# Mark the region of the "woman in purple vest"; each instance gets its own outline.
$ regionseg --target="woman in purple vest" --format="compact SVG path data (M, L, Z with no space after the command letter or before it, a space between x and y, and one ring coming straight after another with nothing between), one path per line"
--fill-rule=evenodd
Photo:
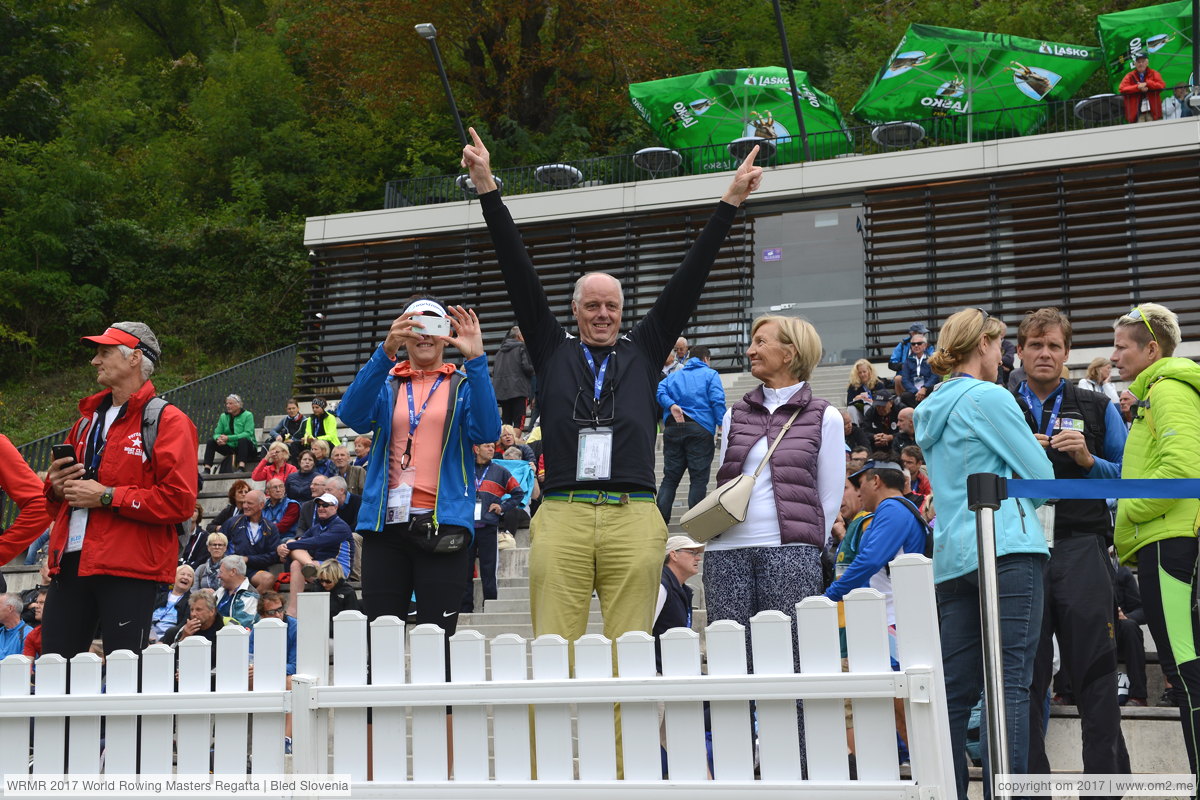
M725 413L718 486L742 474L754 474L771 444L798 409L798 414L756 482L745 522L737 524L707 544L703 579L708 620L732 619L748 627L750 618L761 610L778 610L794 617L794 605L802 599L823 593L820 553L841 505L845 479L845 446L841 413L824 400L815 398L807 381L822 355L821 339L810 323L793 317L765 316L755 320L748 355L753 376L762 382ZM797 672L800 661L793 650Z

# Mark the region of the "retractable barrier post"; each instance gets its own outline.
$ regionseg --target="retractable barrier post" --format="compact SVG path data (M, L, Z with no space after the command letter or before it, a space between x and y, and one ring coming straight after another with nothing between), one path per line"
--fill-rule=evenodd
M983 665L988 728L989 774L985 775L986 786L994 786L994 775L1009 774L1009 758L1004 690L1003 656L998 603L998 585L995 528L995 513L1007 495L1004 477L989 473L970 474L967 480L968 508L976 514L980 611L984 652Z

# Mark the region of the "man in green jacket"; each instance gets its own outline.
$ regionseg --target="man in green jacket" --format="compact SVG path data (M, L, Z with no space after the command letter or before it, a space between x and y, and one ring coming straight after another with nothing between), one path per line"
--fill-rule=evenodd
M1179 707L1184 738L1192 773L1197 767L1195 748L1200 719L1200 662L1197 631L1200 625L1192 600L1197 590L1197 520L1200 513L1200 499L1155 499L1120 499L1115 530L1115 544L1121 563L1137 564L1144 610L1174 702ZM1177 316L1162 305L1143 303L1115 321L1113 362L1138 402L1124 453L1122 478L1161 479L1198 479L1200 473L1200 366L1189 359L1172 357L1182 337Z
M213 437L206 445L204 462L206 473L215 473L217 469L214 465L216 452L226 456L221 465L221 472L245 472L247 463L254 461L257 454L253 415L244 409L243 400L236 394L230 394L225 400L226 413L221 414L215 427ZM236 462L229 459L236 454ZM230 468L236 463L236 470Z

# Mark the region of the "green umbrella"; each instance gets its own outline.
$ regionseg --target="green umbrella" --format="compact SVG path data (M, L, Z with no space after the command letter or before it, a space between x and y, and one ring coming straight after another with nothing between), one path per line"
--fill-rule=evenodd
M730 155L726 145L737 139L752 136L773 140L777 146L780 162L800 161L802 157L795 112L786 71L782 66L730 70L718 70L633 84L628 87L632 105L657 134L662 143L671 148L703 148L684 152L694 173L735 169L739 160ZM815 159L851 151L851 143L842 114L831 97L810 85L806 72L795 70L795 76L810 149Z
M1097 34L1103 48L1107 73L1113 92L1117 91L1122 78L1133 68L1132 56L1141 51L1149 56L1151 67L1161 73L1168 88L1181 83L1195 84L1192 74L1193 45L1191 40L1192 0L1178 0L1172 2L1097 16Z
M947 138L971 140L974 136L1025 135L1044 121L1043 102L1069 99L1099 66L1099 49L1007 35L912 24L890 57L851 112L871 123L939 117L947 121L938 134ZM965 123L957 117L967 115Z

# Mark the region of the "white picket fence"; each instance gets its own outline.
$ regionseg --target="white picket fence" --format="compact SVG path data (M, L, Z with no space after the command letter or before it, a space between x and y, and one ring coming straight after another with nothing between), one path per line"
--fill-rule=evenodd
M350 775L355 797L586 797L692 795L734 798L810 795L892 798L949 798L955 793L930 561L920 556L903 556L892 563L901 670L890 670L884 601L875 590L856 590L844 602L849 672L842 672L836 606L823 598L808 598L796 607L802 672L793 673L791 619L780 612L762 612L750 624L756 674L746 675L745 632L739 624L719 620L707 628L707 674L702 674L699 636L681 628L662 636L663 676L656 675L653 638L641 632L624 635L614 645L602 636L588 635L575 643L575 677L570 677L567 643L558 636L485 638L476 631L461 631L449 640L453 681L446 683L443 632L434 626L417 626L406 639L403 622L389 616L369 625L358 611L336 617L331 667L325 594L302 594L297 669L291 691L284 691L284 623L270 619L256 625L253 690L247 690L248 633L235 627L219 632L215 679L207 641L189 638L178 647L178 687L174 652L159 644L143 652L140 693L137 655L123 651L110 656L102 679L100 659L87 653L72 659L68 694L66 661L53 655L38 659L32 695L29 659L12 655L0 663L0 768L3 774L188 773L284 773L284 713L293 713L294 773ZM905 703L912 778L902 779L896 751L894 698ZM843 698L852 699L858 779L849 780ZM714 775L708 775L702 705L710 700ZM670 778L662 779L658 708L662 702ZM801 760L796 711L796 700L804 700L806 763ZM750 700L755 700L759 753L758 778L755 771ZM34 719L32 765L24 746ZM620 702L620 750L615 703Z

